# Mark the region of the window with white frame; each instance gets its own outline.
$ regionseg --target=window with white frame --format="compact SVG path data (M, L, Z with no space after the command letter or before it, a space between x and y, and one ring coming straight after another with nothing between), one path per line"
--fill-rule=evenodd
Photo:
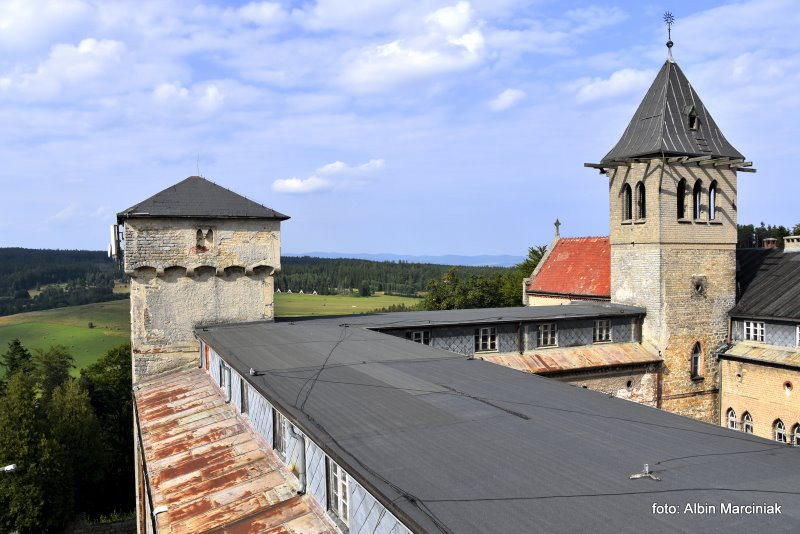
M557 328L556 323L544 323L537 326L537 347L557 346Z
M341 467L328 457L328 499L329 511L346 526L349 526L348 511L348 476Z
M595 320L593 332L593 341L596 343L603 342L607 342L611 341L611 319L601 319L599 320Z
M497 331L496 327L482 327L474 330L474 340L475 352L497 351Z
M734 430L738 428L738 421L736 417L736 414L732 407L727 412L727 427Z
M800 424L796 424L793 426L791 440L793 446L800 446Z
M775 421L773 426L774 432L775 441L783 443L787 442L786 437L786 433L784 423L779 419Z
M753 434L753 423L752 416L748 412L744 412L742 420L742 431L746 433Z
M412 341L426 345L430 345L431 335L430 330L419 330L415 331L406 331L406 338Z
M800 325L797 325L796 330L796 346L799 347L800 347Z
M273 449L281 455L283 456L286 451L286 418L279 412L273 408Z
M231 372L230 368L220 361L219 366L219 383L220 387L225 393L225 401L229 403L231 396Z
M744 321L744 339L746 340L762 342L764 341L764 336L765 326L764 322L752 321Z
M240 411L244 414L249 412L249 406L248 389L247 384L244 380L240 379Z

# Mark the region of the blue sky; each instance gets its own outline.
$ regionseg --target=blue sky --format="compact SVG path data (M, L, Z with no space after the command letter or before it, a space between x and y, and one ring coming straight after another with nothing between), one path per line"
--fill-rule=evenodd
M791 0L728 2L671 1L669 5L637 1L596 4L572 1L458 0L410 2L406 0L278 2L127 2L75 0L2 0L0 8L0 246L105 249L113 214L198 171L213 181L293 217L283 225L283 251L392 252L402 254L524 254L528 246L549 243L557 216L564 235L607 235L607 180L581 164L598 161L616 142L666 56L663 11L674 12L674 55L730 142L754 162L758 174L740 174L739 221L793 225L800 221L797 207L800 115L800 13Z

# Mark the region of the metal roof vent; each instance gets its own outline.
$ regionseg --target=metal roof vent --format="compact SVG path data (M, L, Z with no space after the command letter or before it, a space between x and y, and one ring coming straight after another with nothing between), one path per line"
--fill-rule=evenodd
M645 478L649 478L655 481L660 481L661 479L650 471L649 464L645 463L643 467L643 471L639 473L635 473L630 475L629 477L632 481L634 479Z

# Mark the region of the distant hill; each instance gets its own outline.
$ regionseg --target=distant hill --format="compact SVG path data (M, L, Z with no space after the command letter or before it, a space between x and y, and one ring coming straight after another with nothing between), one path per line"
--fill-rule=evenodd
M309 252L305 253L284 253L283 257L299 257L303 256L323 258L346 258L359 259L382 262L387 261L402 261L414 263L459 266L487 266L510 267L521 262L524 258L520 256L506 255L477 255L473 256L465 255L402 255L390 253L350 253L328 252Z

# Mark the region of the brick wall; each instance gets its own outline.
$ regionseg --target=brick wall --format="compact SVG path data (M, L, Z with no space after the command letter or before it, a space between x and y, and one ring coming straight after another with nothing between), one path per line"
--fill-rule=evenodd
M647 163L635 163L609 171L609 188L612 302L646 307L647 313L643 325L643 342L657 349L664 359L661 408L710 422L717 421L717 367L711 355L727 336L727 313L735 304L736 173L726 168L695 164L662 164L661 160L654 159ZM690 365L692 349L698 341L702 348L702 381L691 378ZM645 185L646 213L644 219L636 219L636 186L640 181ZM623 193L625 184L630 185L633 193L633 220L623 220ZM701 212L699 219L693 219L692 190L697 179L702 183ZM685 217L679 220L677 206L678 184L681 179L686 179L685 202ZM713 180L717 182L715 219L710 219L708 189Z
M658 402L658 367L654 365L611 369L589 372L562 374L551 378L576 386L590 389L649 406L656 407Z
M722 359L720 363L721 376L720 411L718 421L722 426L727 426L726 414L728 409L733 407L740 425L744 412L749 412L753 420L754 434L769 439L774 439L773 424L776 419L782 419L789 437L794 426L800 422L800 371L773 367L751 363ZM791 384L791 390L785 386L787 382Z
M273 271L280 269L280 239L279 222L249 220L137 219L127 219L124 225L125 244L124 269L131 277L131 338L134 357L134 382L148 375L194 364L198 347L192 330L200 325L269 319L273 318ZM198 238L199 229L203 238Z

